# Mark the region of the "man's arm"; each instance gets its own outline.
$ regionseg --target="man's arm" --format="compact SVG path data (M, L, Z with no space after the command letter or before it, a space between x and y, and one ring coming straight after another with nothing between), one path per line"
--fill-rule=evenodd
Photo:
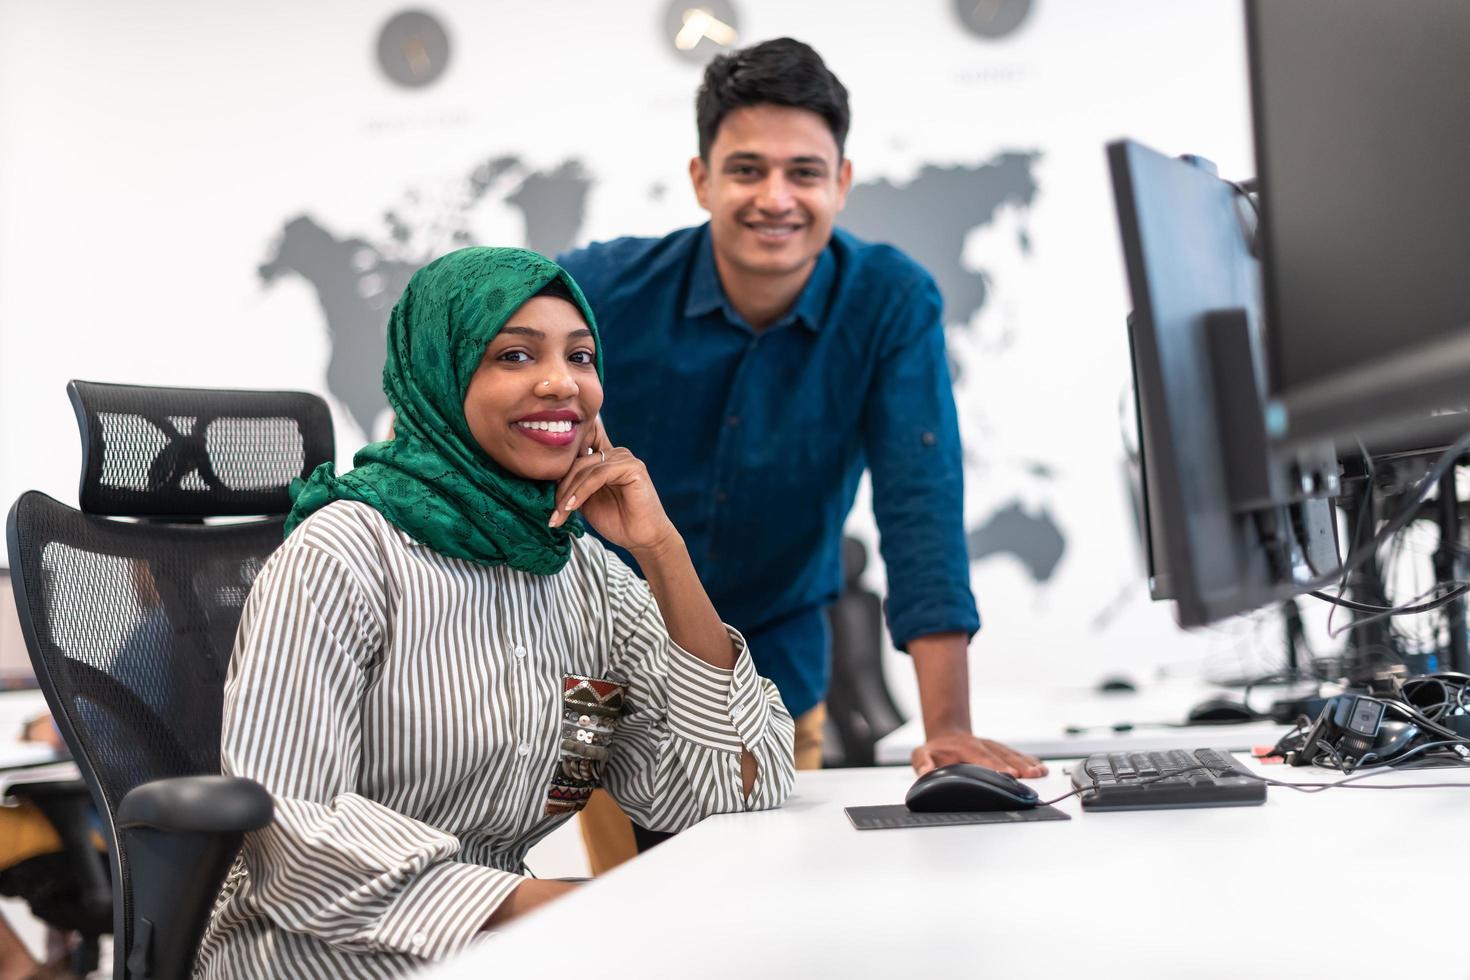
M947 632L913 638L908 645L918 681L926 741L913 751L911 761L916 771L922 774L938 766L956 762L976 763L1019 777L1035 777L1047 774L1046 766L1037 759L989 739L978 738L972 733L969 703L968 663L968 638L963 632Z
M1039 775L1045 771L1038 761L971 733L967 655L968 637L980 626L969 584L969 565L963 523L963 471L957 418L945 351L941 299L935 283L926 277L884 313L889 329L865 406L865 442L872 475L874 509L888 578L887 623L895 643L912 655L919 685L926 741L912 756L919 772L950 762L970 762L1020 775Z

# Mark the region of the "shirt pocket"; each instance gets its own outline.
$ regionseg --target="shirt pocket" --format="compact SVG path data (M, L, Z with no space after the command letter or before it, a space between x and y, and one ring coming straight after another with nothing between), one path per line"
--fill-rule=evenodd
M592 791L601 785L612 739L626 699L627 685L622 681L569 673L564 675L562 688L560 738L558 761L548 788L544 813L549 816L573 813L585 807Z

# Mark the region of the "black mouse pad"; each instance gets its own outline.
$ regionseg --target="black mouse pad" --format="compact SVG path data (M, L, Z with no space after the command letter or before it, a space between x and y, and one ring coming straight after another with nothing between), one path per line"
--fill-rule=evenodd
M947 826L977 824L1003 824L1038 821L1071 820L1070 816L1052 806L1041 806L1027 810L1007 811L936 813L914 813L903 805L845 807L845 812L856 830L892 829L914 827Z

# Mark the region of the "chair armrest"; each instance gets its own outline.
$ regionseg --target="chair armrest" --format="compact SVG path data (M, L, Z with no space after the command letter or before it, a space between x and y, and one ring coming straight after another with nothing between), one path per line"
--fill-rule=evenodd
M117 826L122 829L153 829L178 833L231 834L256 830L269 824L273 815L273 800L263 786L249 779L221 776L190 776L157 780L137 786L122 799L117 810Z
M120 922L115 941L126 941L126 976L131 980L189 980L200 940L224 878L240 849L245 833L267 826L273 817L273 800L263 786L249 779L219 776L190 776L157 780L134 787L119 803L115 819L121 850L128 858L131 888L130 921Z

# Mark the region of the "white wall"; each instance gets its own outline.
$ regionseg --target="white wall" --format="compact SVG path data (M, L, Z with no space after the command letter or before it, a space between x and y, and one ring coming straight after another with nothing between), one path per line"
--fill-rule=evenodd
M294 274L264 285L259 274L288 220L303 214L339 239L361 238L366 261L414 264L450 247L456 221L482 243L522 243L526 221L509 197L525 175L577 160L593 177L578 240L663 232L701 219L684 176L695 142L691 102L701 69L673 55L661 30L664 0L440 1L430 8L452 31L453 62L439 83L418 92L392 86L374 65L376 31L401 5L374 0L108 3L0 1L0 502L32 487L73 500L79 452L63 385L69 377L147 383L325 388L329 343L316 289ZM965 265L990 277L987 304L951 332L968 454L967 515L975 527L1011 503L1050 519L1067 540L1060 564L1040 583L1012 556L976 562L973 581L986 621L976 669L1026 673L1073 671L1082 683L1115 666L1146 672L1163 663L1233 672L1269 664L1275 641L1248 622L1186 638L1172 626L1169 608L1148 603L1123 481L1119 410L1126 391L1125 287L1102 145L1125 134L1167 151L1206 154L1236 177L1251 172L1242 18L1237 0L1039 0L1018 32L990 43L961 31L950 3L895 4L889 0L740 0L741 42L788 34L811 41L850 87L855 118L848 148L860 181L909 182L924 164L977 167L1008 151L1035 152L1036 195L1029 208L1006 207L964 239ZM482 160L514 154L522 169L470 204L465 179ZM364 434L338 401L339 446L344 463ZM392 209L416 230L406 243L393 243L383 219ZM860 506L851 528L871 540L872 520Z

